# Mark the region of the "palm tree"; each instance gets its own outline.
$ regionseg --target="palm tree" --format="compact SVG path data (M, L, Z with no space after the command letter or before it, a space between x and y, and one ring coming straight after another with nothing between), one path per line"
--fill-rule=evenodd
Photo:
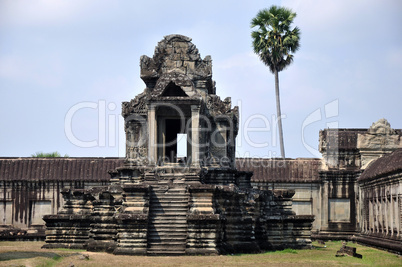
M291 29L291 25L297 14L286 8L273 5L268 9L264 9L259 11L256 17L251 20L251 28L257 28L251 34L252 38L253 50L259 57L264 64L268 66L270 70L275 76L275 88L277 112L280 143L281 154L282 158L285 158L282 124L279 90L279 82L278 73L291 64L293 60L293 53L299 49L300 31L298 27Z

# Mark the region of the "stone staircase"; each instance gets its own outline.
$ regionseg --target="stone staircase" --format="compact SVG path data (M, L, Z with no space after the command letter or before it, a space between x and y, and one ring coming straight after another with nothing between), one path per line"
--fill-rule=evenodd
M164 182L162 181L152 186L150 198L149 223L148 226L148 238L147 255L184 255L186 250L187 228L187 217L189 201L189 194L185 185L180 183Z

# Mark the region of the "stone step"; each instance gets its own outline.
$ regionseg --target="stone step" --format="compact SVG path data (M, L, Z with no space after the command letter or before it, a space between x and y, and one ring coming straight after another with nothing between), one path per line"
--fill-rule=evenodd
M163 184L158 184L152 185L152 190L154 191L160 189L177 190L187 190L187 186L186 185L166 183L161 183Z
M150 207L150 211L148 212L159 211L161 210L166 211L164 210L169 211L173 210L182 211L188 211L189 209L188 205L178 205L175 203L165 203L161 205L160 204L156 204Z
M187 220L183 219L173 218L169 218L153 217L155 218L150 218L149 220L151 223L156 225L155 227L157 226L169 224L174 224L172 228L183 225L187 225Z
M155 187L152 189L151 194L166 193L171 193L184 194L188 194L187 189L185 188L177 188L179 187L174 188L166 186L165 187L161 186L162 187L155 188Z
M151 212L149 215L149 217L153 218L158 217L170 217L174 216L175 217L179 217L186 218L187 214L187 210L179 211L173 211L175 210L168 211L164 211L163 210L159 211Z
M173 245L169 243L154 243L148 244L147 252L170 252L175 252L173 251L180 252L185 251L186 247L185 242L181 242L181 244L175 244Z
M187 210L189 206L189 204L188 203L170 202L164 202L162 203L157 203L153 204L150 208L151 212L153 210L163 209L162 208L172 209L176 209L181 210L185 209Z
M179 231L186 232L187 230L187 224L183 224L172 226L171 226L167 224L156 224L158 225L150 226L148 231L151 231L152 228L152 231Z
M176 217L185 219L187 216L187 211L182 211L174 212L174 210L167 210L163 211L162 210L158 211L152 211L150 212L148 217L153 217L157 216L162 217Z
M158 189L153 189L151 192L151 194L188 194L187 190L185 189L180 189L164 188L156 188Z
M153 221L154 220L159 220L157 219L163 220L170 221L178 223L178 222L182 222L186 224L187 224L187 219L186 215L177 215L173 214L169 215L163 214L150 214L148 218Z
M172 197L188 197L190 196L186 193L176 192L166 192L162 191L164 192L152 192L154 193L150 194L151 198L158 197L167 197L165 196Z
M182 194L170 194L160 193L162 194L155 195L151 195L151 196L150 200L159 199L171 198L174 199L188 199L189 197L189 196Z
M184 209L184 208L188 209L189 205L186 201L186 203L178 202L154 202L156 203L151 203L150 208L151 211L155 209L166 208L175 209L173 208Z
M168 251L163 248L159 249L151 250L148 249L147 251L147 255L150 256L180 256L185 255L185 249L181 250L173 251Z
M159 244L163 243L170 244L185 244L187 239L187 237L185 236L162 236L155 235L151 236L148 236L148 243L150 244L154 244L158 243Z
M171 187L171 182L167 181L161 181L157 185L153 185L152 191L150 197L149 227L148 230L148 244L147 255L160 255L185 255L186 243L188 231L187 218L189 207L189 194L186 187Z
M189 196L185 194L181 194L165 193L161 193L159 194L155 194L151 195L151 199L156 199L169 197L170 198L188 198Z
M162 187L177 188L182 188L186 189L187 186L186 181L174 180L176 181L161 181L156 183L156 182L151 184L153 190L154 189Z
M157 193L172 193L185 194L189 194L188 189L184 187L177 187L165 186L162 186L158 187L153 187L150 193L152 194Z
M151 236L159 235L163 236L176 235L185 235L187 236L188 229L183 227L177 228L170 228L163 226L161 227L156 227L151 230L152 229L149 229L147 235Z
M185 242L148 242L148 251L163 250L169 251L173 251L185 249L186 246Z
M156 236L152 236L148 237L148 244L165 244L163 243L170 244L186 244L187 237L185 236L160 236L154 235Z
M187 235L187 228L182 227L178 228L171 228L165 227L161 227L159 228L152 228L148 229L148 235L150 234L154 234L158 233L163 234L167 234L171 233L177 235L175 234L180 234Z
M185 205L174 203L160 203L156 204L151 205L149 212L158 211L175 211L173 210L182 211L187 211L189 210L189 206L187 204Z
M160 210L150 211L149 213L149 217L154 216L163 216L165 215L169 217L175 216L185 218L187 217L187 210L176 210L176 211L173 209L162 209Z
M148 230L148 234L151 233L172 233L183 234L187 234L188 229L187 229L186 225L182 225L179 227L168 227L164 226L158 227L159 226L154 227L150 227Z
M150 208L149 213L156 213L160 214L162 212L172 213L173 212L183 212L187 213L189 211L189 207L187 206L183 206L171 205L168 204L164 205L158 205Z
M148 238L148 247L159 246L163 245L170 246L186 246L186 240L185 236L184 238L164 237L154 237L152 238Z
M189 211L189 207L188 206L184 206L170 205L166 204L168 205L159 205L151 208L149 212L151 213L156 212L158 213L163 212L175 212L173 211L182 212L187 212Z
M179 234L170 234L166 232L160 232L162 233L156 232L151 232L153 233L148 233L148 238L147 236L148 242L160 242L164 241L165 242L169 241L176 242L185 242L187 239L187 233L183 232Z
M184 194L188 194L187 189L185 188L180 188L178 187L174 188L166 186L163 186L159 187L153 187L151 193L173 193Z
M152 210L152 208L165 207L175 207L182 208L187 207L189 206L188 202L180 202L165 201L161 202L156 202L152 203L151 201L150 209Z
M155 229L155 231L187 231L187 224L181 224L169 225L158 224L150 226L148 231Z
M155 181L151 184L152 188L154 188L160 186L168 186L172 187L175 186L182 187L186 187L185 180L183 179L162 179L164 180Z
M171 220L177 221L177 220L181 221L181 220L185 221L186 224L187 222L187 218L185 214L181 215L177 214L168 214L164 213L158 214L151 213L148 218L151 219L156 219Z
M160 205L153 206L150 208L150 212L151 212L158 211L156 212L163 211L186 211L186 213L189 209L188 205L177 205L174 203L170 204Z
M152 207L165 206L172 206L185 207L189 206L189 204L187 200L183 201L183 200L178 201L170 199L171 200L165 199L167 200L160 200L150 201L151 206L150 207L152 210Z
M175 224L176 225L175 227L179 226L180 225L187 225L187 220L183 219L175 219L157 218L153 218L149 220L155 227L165 225Z
M166 193L159 193L161 194L157 194L151 195L151 199L158 198L172 197L175 198L186 198L190 197L184 194L180 194Z
M158 219L171 220L186 220L187 222L187 213L178 214L176 213L151 213L148 218L151 219Z

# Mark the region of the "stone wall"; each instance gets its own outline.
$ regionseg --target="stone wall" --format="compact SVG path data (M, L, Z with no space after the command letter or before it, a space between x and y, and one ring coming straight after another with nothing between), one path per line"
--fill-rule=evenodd
M402 252L402 158L402 148L392 153L384 156L368 165L365 171L360 177L358 181L359 185L360 205L360 216L361 220L360 227L360 235L355 238L359 241L365 242L375 246L381 246L393 251Z
M218 185L194 183L186 186L173 182L169 187L169 193L185 188L181 193L169 194L169 205L162 204L165 199L158 193L152 198L152 192L166 192L165 185L170 179L138 184L127 183L121 186L116 184L104 187L95 187L91 189L64 190L65 205L57 215L44 215L47 227L45 248L76 248L94 251L107 251L116 254L145 255L179 255L183 254L196 255L211 255L233 253L252 253L268 250L275 250L287 248L311 248L311 229L313 216L295 214L292 210L292 198L294 191L285 190L265 191L249 189L241 189L235 185ZM168 234L169 250L160 250L163 242L152 250L153 230L156 226L155 220L164 220L173 227L170 232L158 231L158 239ZM176 220L180 215L176 201L186 195L185 191L189 193L184 216L185 223L181 224ZM182 227L186 230L183 250L173 249L182 246L178 242ZM171 203L175 203L174 217L170 218L168 211ZM161 203L164 214L158 217L158 206L155 200Z
M114 168L124 162L120 159L78 158L2 158L0 161L0 194L3 198L0 202L0 218L1 222L0 233L3 239L35 238L39 239L44 237L44 227L45 223L42 218L45 214L56 214L64 204L62 189L87 189L105 184L109 179L108 168Z

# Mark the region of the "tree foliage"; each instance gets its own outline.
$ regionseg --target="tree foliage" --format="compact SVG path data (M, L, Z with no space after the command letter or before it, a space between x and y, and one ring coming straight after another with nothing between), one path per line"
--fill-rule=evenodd
M291 25L296 15L292 10L282 7L275 6L259 11L256 17L252 19L251 27L256 29L251 33L254 52L258 55L265 65L267 65L272 73L276 71L280 72L292 63L294 57L293 54L299 49L300 31L298 27L291 29Z
M50 157L54 158L55 157L62 157L60 153L56 151L55 152L47 153L39 152L35 152L37 153L30 155L33 157L37 157L41 158ZM66 153L64 156L65 157L69 157Z

